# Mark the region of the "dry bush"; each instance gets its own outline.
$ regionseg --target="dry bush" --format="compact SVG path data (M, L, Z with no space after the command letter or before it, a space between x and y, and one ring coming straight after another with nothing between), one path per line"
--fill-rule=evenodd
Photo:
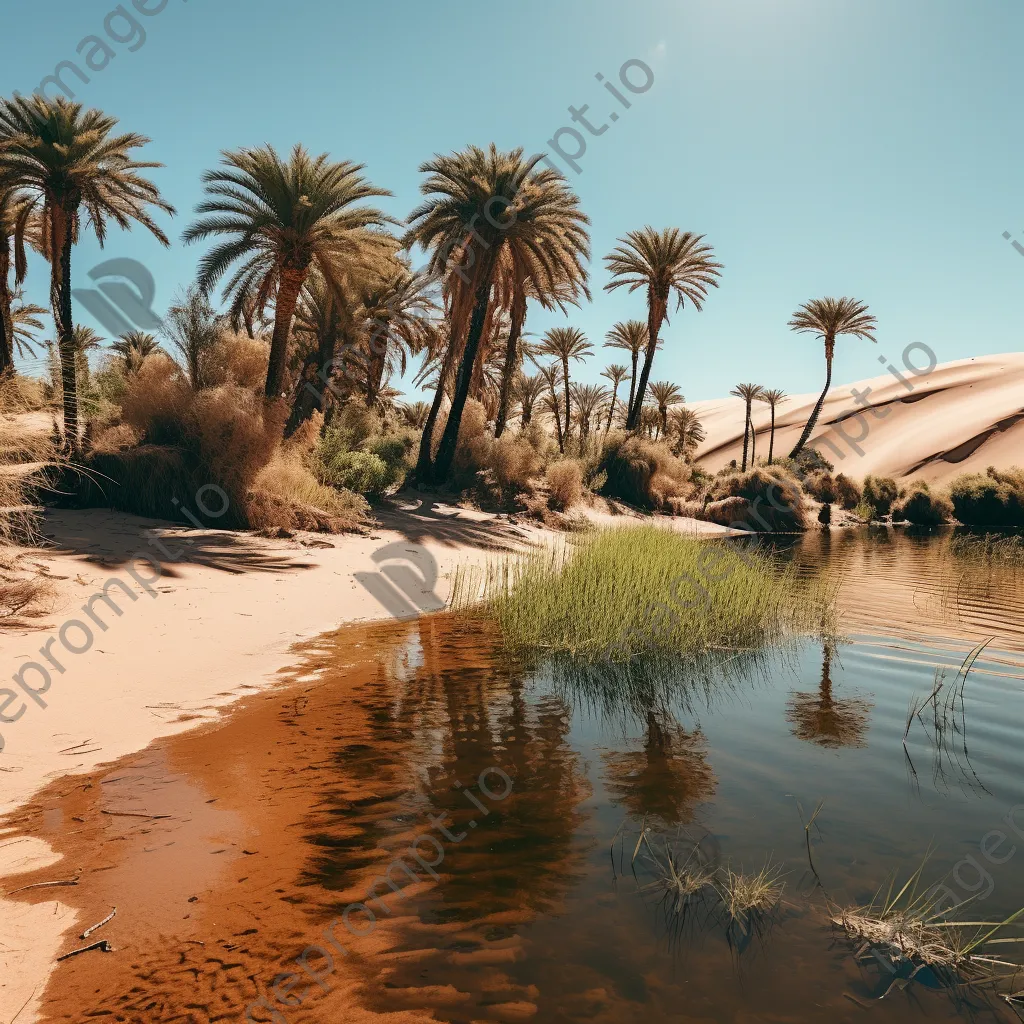
M102 428L94 432L91 450L96 453L109 454L138 446L141 439L139 435L133 427L126 423L121 423Z
M506 432L499 438L493 441L487 454L488 470L494 486L507 496L529 491L532 482L541 472L543 464L542 458L526 436L513 434Z
M269 355L269 343L263 340L250 338L244 334L225 332L218 339L201 357L201 369L204 386L213 387L231 384L257 391L262 388L266 378Z
M889 513L898 496L898 488L896 482L893 478L869 476L865 477L863 487L863 499L876 510L877 515L883 516Z
M756 468L745 473L732 474L714 478L710 493L713 502L737 496L746 500L746 508L734 523L744 523L756 532L797 532L806 529L807 506L799 481L785 468L778 466Z
M836 496L834 500L845 509L850 510L854 509L861 503L863 496L862 490L856 481L841 473L835 476L834 483Z
M22 563L22 554L0 542L0 625L10 627L18 625L25 619L45 614L52 609L56 595L56 589L52 581L34 570L26 570Z
M600 491L604 494L644 508L655 509L670 507L669 499L686 497L690 490L691 469L688 465L672 453L668 445L635 435L617 432L609 436L604 445L597 470L606 474L606 480Z
M292 448L278 451L270 462L259 471L247 496L246 508L249 525L259 530L298 529L335 533L356 530L365 525L369 506L362 496L328 486L319 482L304 460L301 451Z
M838 501L838 492L836 482L830 472L819 470L807 474L803 479L803 489L816 500L822 503L830 504Z
M46 386L43 381L36 378L26 377L15 373L0 378L0 412L17 415L21 413L38 411L47 407L52 403L47 398Z
M583 472L579 462L571 459L565 459L550 465L547 469L545 478L549 493L547 501L548 507L554 511L563 512L583 501L584 489Z
M193 394L179 367L166 355L156 354L146 358L139 370L127 380L126 390L121 402L121 417L147 444L164 445L182 445L187 439L186 415L193 398Z
M945 495L932 493L924 481L916 481L911 483L892 506L892 517L894 522L907 521L914 525L935 526L951 521L954 516L954 506Z
M1005 470L998 470L994 467L988 467L985 474L965 474L957 477L950 486L950 495L956 518L964 525L994 527L1024 527L1024 471L1015 466Z

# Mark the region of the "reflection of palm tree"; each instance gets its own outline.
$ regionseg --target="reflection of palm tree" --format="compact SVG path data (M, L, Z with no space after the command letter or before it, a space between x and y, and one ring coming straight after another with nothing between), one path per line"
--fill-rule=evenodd
M832 693L831 664L833 645L827 642L823 645L823 664L819 691L815 693L792 691L787 706L787 719L793 726L794 734L801 739L827 748L858 747L866 746L864 736L867 731L872 704L861 698L835 698Z
M712 798L718 781L707 759L706 740L699 728L691 733L686 731L666 712L652 710L647 711L645 732L642 750L608 753L604 755L607 784L613 798L635 817L656 817L666 826L692 821L695 804Z

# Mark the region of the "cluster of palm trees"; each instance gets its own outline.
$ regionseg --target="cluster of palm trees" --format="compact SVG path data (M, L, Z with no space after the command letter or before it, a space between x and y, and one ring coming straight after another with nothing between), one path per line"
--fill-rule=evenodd
M168 313L165 332L193 387L203 387L203 356L225 329L268 338L265 398L290 402L287 431L355 396L372 408L387 408L399 394L387 382L416 354L424 359L418 382L434 387L433 401L405 407L407 420L423 428L417 470L420 483L442 483L448 478L467 401L481 400L500 437L517 407L522 426L529 426L538 408L551 416L561 449L574 437L583 445L598 428L607 433L618 413L625 429L673 439L680 452L691 452L704 435L675 384L649 380L670 314L689 305L699 312L723 269L703 236L673 228L630 231L604 259L610 278L605 288L645 294L647 318L614 325L605 345L630 353L630 367L612 363L601 373L612 387L572 382L572 368L593 351L585 334L571 326L553 328L532 343L525 332L529 304L564 313L588 299L589 221L563 176L518 149L502 151L492 144L437 157L421 165L423 202L400 224L373 204L391 193L367 180L363 166L296 147L285 157L268 145L225 152L220 166L203 174L204 196L183 236L185 243L211 243L199 262L196 282ZM9 370L44 310L21 303L18 291L26 275L26 246L47 258L60 373L66 446L74 453L79 446L78 389L85 338L73 320L71 280L73 247L89 229L103 245L110 222L124 229L139 223L163 244L170 243L152 215L176 212L142 172L160 165L134 158L149 140L135 133L116 134L116 119L61 97L0 99L0 374ZM873 317L842 307L824 333L829 376L835 334L869 335ZM159 346L156 337L136 332L113 346L129 373ZM808 306L803 330L820 330L823 313ZM217 315L209 298L219 284L226 311ZM416 251L426 254L423 268L412 268ZM537 366L534 375L523 371L526 358ZM628 378L628 399L618 396Z

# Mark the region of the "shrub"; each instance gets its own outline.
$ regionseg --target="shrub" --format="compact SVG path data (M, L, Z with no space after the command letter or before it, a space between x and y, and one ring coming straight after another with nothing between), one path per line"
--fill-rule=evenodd
M793 462L797 475L804 475L822 471L830 473L834 472L834 465L826 460L816 448L805 447Z
M873 506L878 515L884 516L890 513L893 504L898 498L898 486L893 478L867 476L864 481L863 488L863 500Z
M504 496L512 496L529 490L531 481L539 474L542 468L542 459L525 434L515 435L505 431L501 437L493 441L487 456L489 483Z
M597 471L607 474L602 493L643 508L654 509L668 507L670 498L685 498L690 491L691 469L685 462L673 455L668 445L635 435L616 432L605 441Z
M990 466L984 474L965 474L955 479L950 487L950 496L956 517L963 524L973 526L1011 527L1024 526L1024 472L1016 466L1002 472Z
M564 459L549 466L546 473L546 482L549 489L548 506L555 511L563 512L581 502L584 493L583 472L579 462L571 459Z
M862 499L852 510L857 517L868 522L874 521L878 517L878 513L875 507L866 500Z
M806 529L806 504L803 492L796 478L783 467L774 465L770 467L758 467L750 471L717 478L713 483L710 493L713 502L734 496L744 498L747 504L744 514L736 519L736 523L744 523L757 532L798 532Z
M334 486L362 494L366 494L376 497L383 495L391 484L391 474L386 463L378 456L370 452L359 450L340 453L325 467L327 482Z
M356 529L364 522L368 507L364 498L350 491L336 489L319 482L306 464L300 451L293 447L279 451L257 476L249 500L249 524L257 529L300 529L336 532Z
M836 496L833 500L847 510L853 510L861 501L863 496L861 487L856 482L844 474L840 473L835 476L834 481Z
M911 484L892 506L892 516L894 521L907 521L915 525L934 526L950 521L953 516L953 507L950 501L943 495L932 494L926 483L919 481Z
M803 480L804 490L818 501L827 504L837 501L837 489L835 480L828 471L819 470L809 473Z
M256 391L262 389L266 378L269 355L269 343L261 339L253 339L244 334L225 332L200 357L200 368L203 384L207 387L215 387L228 384L233 384Z
M125 422L100 429L94 436L91 450L96 453L107 454L138 446L140 438L135 429Z

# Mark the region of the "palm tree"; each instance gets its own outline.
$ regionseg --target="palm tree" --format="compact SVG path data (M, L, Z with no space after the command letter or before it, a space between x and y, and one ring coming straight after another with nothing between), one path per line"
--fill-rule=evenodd
M223 326L202 290L196 286L191 286L169 308L163 322L163 331L182 358L188 379L193 389L198 390L204 386L203 371L204 356L214 345L222 333Z
M186 244L218 235L226 236L201 259L197 281L206 294L231 267L241 261L223 291L232 298L232 316L240 315L247 300L256 294L256 313L261 313L273 297L274 323L265 390L267 398L279 398L284 390L289 338L299 295L309 274L315 269L329 284L337 283L346 264L366 259L376 249L387 245L388 236L370 231L391 220L365 200L392 194L374 186L362 176L363 165L332 161L326 153L313 158L302 145L296 145L287 160L282 159L271 145L223 152L222 167L204 173L202 180L208 197L195 208L199 217L182 235Z
M451 156L436 157L420 166L427 178L420 187L427 199L410 215L406 246L419 245L430 253L427 270L443 282L449 321L448 349L441 370L439 387L421 445L416 475L423 481L443 482L447 478L454 458L459 429L491 303L503 257L530 267L545 291L554 293L565 280L559 267L575 267L571 274L582 278L582 262L589 257L588 220L561 174L549 168L536 169L542 155L526 159L521 148L501 153L492 143L486 152L475 145ZM430 458L433 429L449 374L454 374L450 409L435 460ZM513 373L515 358L507 361Z
M0 184L0 377L13 372L13 363L15 339L15 328L12 311L17 289L24 280L26 269L24 235L18 231L17 226L19 215L25 207L25 197L16 188ZM10 279L12 255L15 269L14 288L12 289Z
M703 241L704 236L671 228L659 232L647 225L641 230L628 233L605 259L613 278L604 288L609 291L625 286L631 292L645 287L647 293L648 317L648 338L644 363L626 423L627 430L635 429L643 403L662 324L668 322L670 299L676 295L676 309L682 308L686 299L700 312L710 286L717 287L722 265L714 261L712 248Z
M626 367L619 364L611 364L602 371L601 375L610 381L613 387L608 408L608 417L604 432L606 437L609 432L616 405L618 388L629 375L629 371Z
M646 351L647 343L649 335L647 325L637 319L628 321L616 323L606 335L605 347L623 350L630 353L632 371L630 377L630 389L627 412L632 408L635 392L639 357L641 352ZM659 348L663 347L663 342L659 342Z
M581 362L594 351L585 334L576 327L557 327L549 330L533 350L533 356L544 355L558 359L561 365L564 403L565 425L560 446L563 453L565 444L569 439L571 419L571 385L568 362L572 359Z
M582 385L574 384L572 390L576 405L577 418L580 425L580 445L582 450L587 441L594 416L607 400L609 395L608 389L600 385L586 384Z
M111 345L111 350L122 358L125 371L130 373L138 370L146 357L162 350L155 336L149 333L137 330L132 330L124 334Z
M824 340L827 373L825 386L797 443L790 453L790 458L796 458L806 444L812 433L831 384L835 339L842 334L851 335L875 342L876 318L868 312L867 304L851 298L844 297L839 299L832 298L816 299L803 304L794 314L788 325L793 330L799 333L814 333Z
M682 403L686 400L677 385L661 380L650 385L651 396L657 404L659 413L661 417L661 428L662 434L668 436L668 406Z
M411 427L417 429L422 429L426 422L427 415L429 414L429 405L421 400L413 403L407 403L400 406L399 410L406 423Z
M88 352L99 350L104 339L91 328L77 323L73 328L71 341L72 357L75 370L75 381L87 386L90 374ZM59 343L47 342L47 349L50 356L51 375L55 389L63 386L64 372L64 356L59 354Z
M635 429L656 440L660 434L662 423L660 412L656 406L646 402L641 408Z
M677 438L673 448L675 454L681 454L686 460L690 461L696 449L706 438L706 434L695 412L684 406L672 410L670 414L670 423L671 433Z
M526 429L532 421L533 410L545 387L545 382L542 374L528 375L519 372L513 384L513 397L519 406L521 428Z
M561 368L558 363L552 363L545 367L539 367L539 374L544 386L545 392L542 402L544 408L554 416L556 430L556 439L560 449L564 452L564 438L561 420L561 407L559 403L557 390L561 382Z
M760 385L752 384L740 384L729 393L744 400L745 404L745 412L743 446L742 466L741 471L746 473L748 461L748 436L752 431L751 410L753 401L761 397L762 389Z
M134 222L142 224L164 245L170 244L147 210L151 205L173 215L174 208L162 199L156 186L136 172L162 165L132 160L131 152L150 141L139 133L112 134L118 120L97 110L87 110L62 96L52 99L36 94L0 101L0 177L23 190L27 197L25 213L18 218L19 237L34 217L41 230L43 252L51 264L51 300L60 350L65 440L73 453L79 448L77 394L73 332L71 253L85 223L92 228L101 246L105 243L108 219L125 230Z
M770 440L768 460L768 465L773 465L773 456L776 410L777 406L787 400L789 396L782 389L766 389L758 396L758 400L768 403L771 410L771 417Z

